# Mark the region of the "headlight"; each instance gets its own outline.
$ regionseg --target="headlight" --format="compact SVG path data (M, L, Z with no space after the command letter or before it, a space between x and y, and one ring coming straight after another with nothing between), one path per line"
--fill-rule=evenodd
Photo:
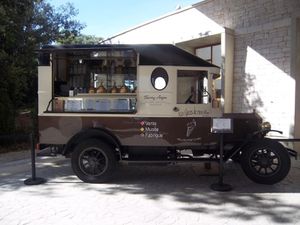
M271 130L271 124L268 122L263 122L261 126L263 130Z

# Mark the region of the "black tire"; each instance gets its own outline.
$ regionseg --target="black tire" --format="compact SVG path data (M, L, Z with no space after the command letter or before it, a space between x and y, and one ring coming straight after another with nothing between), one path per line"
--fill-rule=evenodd
M72 168L74 172L78 177L80 179L85 182L90 183L99 183L108 181L111 178L116 167L116 159L113 150L110 146L103 142L96 139L89 139L77 145L72 153L71 160Z
M243 170L246 175L252 180L257 183L271 185L279 182L285 178L289 172L291 165L290 157L287 150L281 144L276 141L269 139L264 139L258 141L243 149L240 163Z

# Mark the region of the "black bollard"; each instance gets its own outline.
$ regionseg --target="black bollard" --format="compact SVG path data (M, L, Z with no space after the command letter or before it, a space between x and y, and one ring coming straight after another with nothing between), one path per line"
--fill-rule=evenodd
M35 185L42 184L46 182L46 179L38 177L36 177L36 173L35 156L35 146L34 139L34 135L33 131L30 135L31 153L31 161L32 173L32 177L25 180L24 183L26 185Z
M224 153L223 133L220 133L220 152L219 169L219 178L218 182L213 184L210 186L212 190L223 192L227 192L232 190L233 188L230 184L226 184L223 182L224 170L223 151Z

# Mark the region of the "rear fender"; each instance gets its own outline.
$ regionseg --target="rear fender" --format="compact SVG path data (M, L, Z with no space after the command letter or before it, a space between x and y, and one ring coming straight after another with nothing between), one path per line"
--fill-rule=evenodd
M102 128L92 128L84 130L83 130L78 133L71 138L66 145L62 153L63 155L67 155L71 153L74 149L76 145L85 140L93 138L98 139L112 146L116 149L116 148L120 149L121 145L121 144L117 137L110 132L109 130Z

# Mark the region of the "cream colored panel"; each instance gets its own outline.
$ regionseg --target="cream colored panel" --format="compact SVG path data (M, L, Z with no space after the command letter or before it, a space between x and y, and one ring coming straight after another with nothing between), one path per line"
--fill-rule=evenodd
M39 66L38 69L38 113L39 115L43 113L46 109L48 104L52 97L52 73L51 66Z
M161 66L163 68L168 72L169 80L166 88L160 91L156 90L151 83L151 75L153 70L159 66L139 66L137 73L138 73L137 78L138 87L137 92L137 107L138 115L169 115L171 114L176 101L176 71L174 67L168 66Z
M223 59L223 63L222 68L223 66L223 73L222 71L223 76L222 78L223 80L224 78L222 87L224 96L224 113L228 113L232 112L232 99L233 79L233 70L234 50L234 37L230 30L226 29L224 33L222 33L221 38L221 44L222 42L221 49L221 54Z
M183 67L161 66L168 72L169 78L168 86L164 90L160 91L154 89L151 83L151 74L154 69L159 66L139 66L138 68L137 83L138 81L137 102L137 116L149 116L188 117L199 117L220 116L220 110L216 110L212 111L212 104L177 104L177 70L199 70L208 71L208 74L210 74L208 82L209 82L208 88L209 94L212 91L211 86L211 73L219 73L219 68L195 67Z

